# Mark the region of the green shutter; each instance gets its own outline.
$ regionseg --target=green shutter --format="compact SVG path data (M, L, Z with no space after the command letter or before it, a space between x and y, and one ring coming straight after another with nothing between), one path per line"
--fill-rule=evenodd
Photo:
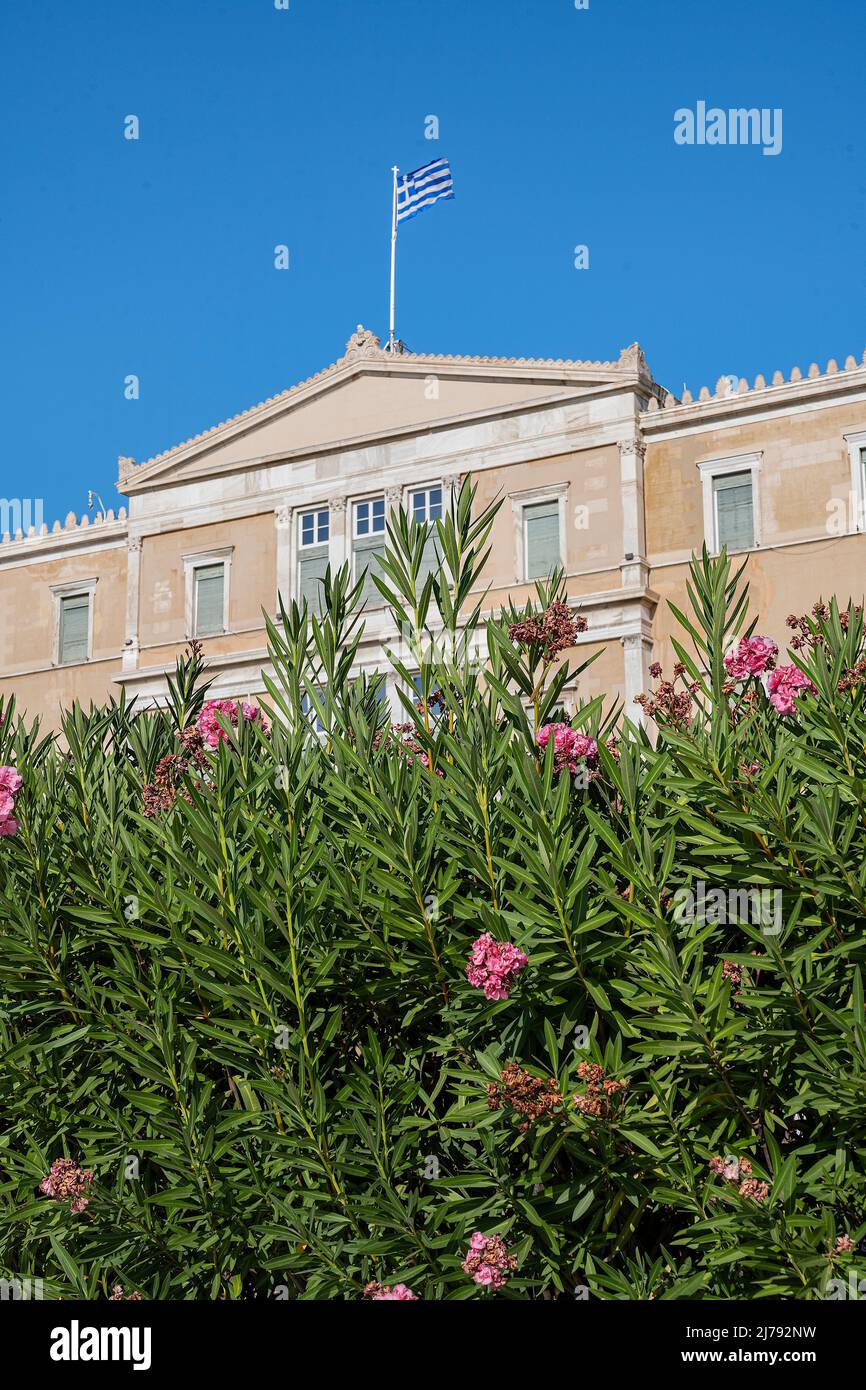
M547 577L561 562L559 527L559 500L554 500L527 506L524 511L526 546L526 580L532 580Z
M754 548L754 529L752 479L751 471L718 476L713 481L717 521L717 543L719 551L725 545L730 551Z
M361 598L368 606L381 607L384 601L373 580L373 574L382 574L376 558L385 554L385 534L380 532L372 535L357 537L354 542L355 568L356 581L366 567L367 573Z
M197 568L195 572L195 636L199 637L221 633L224 629L224 565L221 563Z
M300 550L299 569L299 603L306 599L311 612L318 614L321 610L323 595L323 589L320 581L324 580L329 560L329 545L325 545L305 547Z
M60 628L60 644L59 659L61 663L85 662L88 658L88 643L90 596L86 594L61 597Z

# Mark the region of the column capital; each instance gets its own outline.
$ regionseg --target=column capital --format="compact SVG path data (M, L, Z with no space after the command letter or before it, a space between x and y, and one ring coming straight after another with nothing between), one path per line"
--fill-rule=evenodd
M287 504L279 505L275 510L275 524L278 529L285 529L290 526L295 508L291 505Z
M638 456L642 462L646 454L646 444L644 440L638 437L618 441L618 445L622 459L629 456Z
M328 498L328 506L330 511L337 513L345 513L347 505L347 498L343 496Z

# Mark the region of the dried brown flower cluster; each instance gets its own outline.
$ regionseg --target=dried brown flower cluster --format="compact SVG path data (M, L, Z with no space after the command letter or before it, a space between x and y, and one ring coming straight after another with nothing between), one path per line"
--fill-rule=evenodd
M159 760L155 768L153 781L144 785L143 792L144 816L151 817L172 809L179 794L189 803L191 798L182 781L191 766L199 771L207 762L202 735L195 727L191 726L179 732L178 741L184 751L180 754L171 754Z
M684 681L685 667L680 661L674 664L672 681L662 679L661 663L655 662L650 667L650 675L659 683L651 693L643 693L635 697L635 702L642 707L647 716L661 723L688 727L691 723L694 695L699 687L699 682L688 682ZM682 680L682 690L676 690L676 680Z
M574 1104L581 1113L591 1118L606 1120L612 1118L614 1111L614 1098L619 1096L618 1109L621 1110L630 1084L630 1080L616 1081L606 1077L605 1070L600 1065L584 1061L578 1067L578 1076L587 1083L586 1094L574 1096Z
M550 663L559 652L575 645L578 635L587 629L587 621L583 616L573 614L564 602L555 601L542 614L528 618L522 622L510 625L508 630L510 639L524 646L539 645L542 649L544 660Z
M828 605L819 601L814 604L809 616L790 614L786 620L786 625L795 631L790 643L792 649L798 651L805 649L824 646L826 641L823 633L813 631L813 625L824 626L829 621L830 613ZM849 620L848 610L839 611L839 620L843 631L847 631ZM861 610L858 605L854 610L855 615L859 616Z
M730 1158L726 1159L716 1154L711 1160L709 1166L712 1172L722 1177L725 1182L738 1185L738 1194L742 1197L760 1202L764 1202L769 1194L768 1184L752 1178L752 1164L747 1158Z
M537 1120L551 1116L563 1105L563 1098L555 1080L551 1078L546 1080L533 1076L511 1061L502 1070L499 1083L491 1082L486 1087L488 1108L495 1111L510 1105L515 1113L522 1118L517 1128L524 1133Z

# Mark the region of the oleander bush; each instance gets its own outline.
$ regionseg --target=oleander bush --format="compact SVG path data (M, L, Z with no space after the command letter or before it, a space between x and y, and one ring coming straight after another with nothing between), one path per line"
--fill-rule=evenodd
M0 1274L41 1279L55 1299L832 1298L865 1274L866 1034L862 972L866 941L866 665L861 611L831 602L792 622L790 658L781 661L777 634L757 637L745 587L726 556L694 560L676 671L644 694L647 729L600 698L562 709L577 672L562 661L581 628L556 574L528 606L489 618L481 578L494 508L475 515L469 484L432 532L398 513L376 581L401 633L385 672L356 678L366 619L346 570L326 576L320 616L294 604L267 627L274 674L263 709L211 699L200 652L179 661L166 708L154 713L122 701L66 714L59 738L23 723L7 703L0 738ZM385 677L402 689L403 720L383 701Z

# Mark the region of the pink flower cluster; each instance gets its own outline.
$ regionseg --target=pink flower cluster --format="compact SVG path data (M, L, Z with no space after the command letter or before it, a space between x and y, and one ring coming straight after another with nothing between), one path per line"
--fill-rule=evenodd
M598 760L598 747L595 740L576 731L566 724L557 722L544 725L538 731L536 740L539 747L546 750L552 735L554 747L554 766L557 773L567 769L574 775L579 771L578 760L585 761L589 767L594 767Z
M484 933L474 942L466 971L467 978L473 987L482 988L487 1000L507 1000L515 976L528 964L528 956L511 943L498 942L488 933Z
M402 1283L395 1284L394 1286L382 1285L374 1280L364 1288L364 1296L374 1301L418 1301L417 1297L408 1286Z
M804 692L817 694L816 688L809 678L794 665L780 666L770 673L767 684L770 702L779 713L789 714L794 711L796 698Z
M775 663L775 658L778 654L778 646L772 639L760 636L743 639L724 657L724 664L729 677L736 680L744 680L751 676L758 676L771 669Z
M11 766L0 766L0 836L11 836L17 833L19 825L14 816L14 795L20 788L22 784L22 779L19 773Z
M469 1251L462 1265L464 1272L471 1275L475 1283L496 1290L502 1288L508 1281L509 1276L516 1268L516 1258L509 1254L502 1238L496 1235L486 1237L483 1233L475 1232L471 1238Z
M196 720L196 726L208 748L216 749L221 741L227 741L227 734L218 721L219 716L225 722L237 727L239 716L245 721L259 723L265 733L269 726L260 709L251 703L226 699L206 701Z
M94 1176L93 1172L81 1169L72 1159L58 1158L51 1166L49 1173L40 1184L39 1190L45 1195L57 1201L70 1201L71 1212L76 1213L83 1211L89 1203L88 1193Z
M722 1177L725 1182L734 1184L739 1183L738 1193L742 1197L764 1203L769 1194L769 1184L757 1180L752 1177L752 1165L748 1159L724 1158L717 1155L712 1158L709 1165L712 1172Z
M108 1301L142 1301L142 1297L140 1293L134 1290L130 1295L125 1295L122 1284L117 1283L112 1286L112 1291L109 1297Z

